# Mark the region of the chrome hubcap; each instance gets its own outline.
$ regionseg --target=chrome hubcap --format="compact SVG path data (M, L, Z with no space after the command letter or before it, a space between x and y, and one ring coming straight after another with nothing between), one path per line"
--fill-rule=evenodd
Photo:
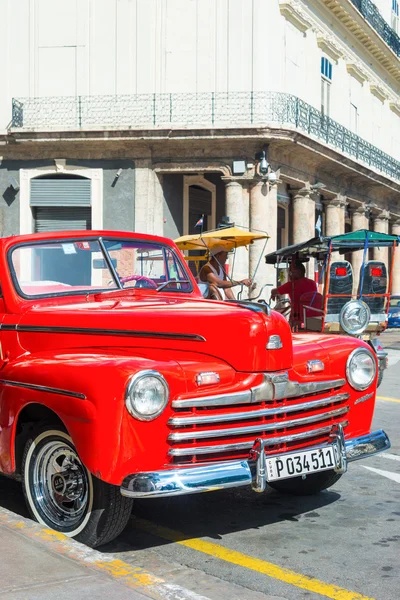
M34 501L44 518L57 529L72 530L80 524L85 516L89 498L89 485L87 472L75 451L67 442L60 440L54 440L46 443L40 450L32 467L32 478Z

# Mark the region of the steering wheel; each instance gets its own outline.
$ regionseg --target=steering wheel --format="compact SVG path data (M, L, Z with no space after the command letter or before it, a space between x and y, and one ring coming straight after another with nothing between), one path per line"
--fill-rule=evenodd
M280 313L284 316L287 317L290 315L291 311L291 301L288 299L283 299L281 296L277 295L275 299L275 306L270 305L272 309ZM269 302L273 302L272 300Z
M137 282L135 286L136 287L146 288L157 289L157 286L155 282L151 279L145 276L139 275L132 275L124 277L120 277L120 283L123 284L130 281L135 281Z

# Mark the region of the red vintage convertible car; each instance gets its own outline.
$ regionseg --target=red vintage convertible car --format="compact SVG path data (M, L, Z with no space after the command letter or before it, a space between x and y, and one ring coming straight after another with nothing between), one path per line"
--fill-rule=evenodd
M347 469L347 463L388 448L390 443L384 431L370 431L376 391L376 358L368 345L359 339L316 334L292 334L287 320L266 305L248 302L227 303L204 300L177 246L166 238L119 232L76 231L5 238L0 240L1 315L0 352L0 471L21 479L29 511L38 522L94 547L117 537L127 522L134 498L169 496L249 485L261 493L267 485L294 494L312 494L333 485Z

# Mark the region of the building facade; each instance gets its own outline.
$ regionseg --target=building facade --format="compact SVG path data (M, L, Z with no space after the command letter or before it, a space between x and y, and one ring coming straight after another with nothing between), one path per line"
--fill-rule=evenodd
M206 228L215 227L224 215L238 225L269 232L267 251L313 237L319 215L324 233L334 235L362 227L400 235L400 59L399 8L396 0L205 0L0 0L0 82L0 227L2 235L66 228L121 229L162 234L173 238L194 231L195 222L204 214ZM237 253L235 271L238 276L252 276L258 264L258 281L276 283L276 272L259 260L265 246L260 242ZM400 294L400 264L395 269L394 290ZM391 260L388 251L375 249L375 259ZM353 255L353 268L356 279L361 257ZM270 166L265 172L260 171L262 153Z

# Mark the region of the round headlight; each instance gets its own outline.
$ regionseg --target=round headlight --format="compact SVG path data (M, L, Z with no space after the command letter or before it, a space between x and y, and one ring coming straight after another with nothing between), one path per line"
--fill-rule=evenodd
M348 381L353 388L359 391L367 389L371 385L375 378L376 374L376 364L375 357L367 349L361 348L356 348L350 355L347 361L346 369L346 373Z
M357 335L362 333L366 328L370 320L370 309L366 303L359 300L351 300L342 307L339 318L340 324L343 330L350 335Z
M156 371L150 370L145 370L133 375L130 380L127 387L125 397L125 404L129 413L136 418L143 421L149 421L160 415L166 406L169 398L169 390L167 382L161 374Z

